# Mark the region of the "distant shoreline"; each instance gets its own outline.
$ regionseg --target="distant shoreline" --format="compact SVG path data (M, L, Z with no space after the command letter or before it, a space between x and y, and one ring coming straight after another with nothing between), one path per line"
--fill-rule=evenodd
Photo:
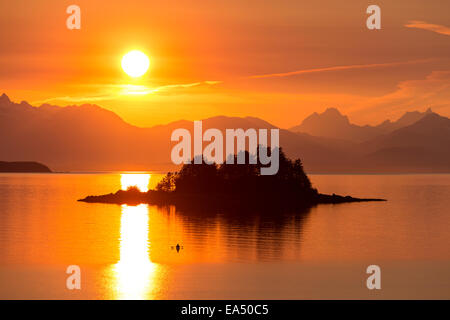
M0 172L3 173L52 173L52 172L49 167L43 164L36 162L28 161L24 161L10 162L0 161Z

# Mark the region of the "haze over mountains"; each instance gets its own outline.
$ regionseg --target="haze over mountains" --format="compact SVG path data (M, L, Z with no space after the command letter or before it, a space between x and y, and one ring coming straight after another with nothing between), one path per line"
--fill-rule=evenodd
M0 98L0 161L37 161L48 165L53 171L170 170L176 169L170 159L170 152L175 143L170 141L171 132L178 128L185 128L192 131L193 122L183 120L148 128L140 128L127 123L114 113L95 105L87 105L62 107L47 105L34 107L25 102L13 103L4 93ZM409 112L395 122L386 121L377 126L358 126L353 124L336 109L329 109L321 114L315 113L305 119L300 125L288 130L280 129L280 142L288 157L301 157L307 172L338 173L363 172L450 172L450 119L438 115L430 110L423 113L417 112ZM223 130L227 128L243 128L268 129L276 127L261 119L250 117L243 118L219 116L203 120L203 129L216 128Z

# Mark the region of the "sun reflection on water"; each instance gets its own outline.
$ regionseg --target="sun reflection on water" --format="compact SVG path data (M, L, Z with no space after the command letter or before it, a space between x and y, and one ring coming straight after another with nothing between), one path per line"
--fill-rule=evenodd
M151 298L150 294L153 290L153 280L158 267L150 261L149 250L150 246L149 239L149 209L147 204L143 204L136 206L122 205L121 209L120 232L120 259L113 267L113 272L115 279L115 290L117 299L142 299ZM136 186L143 192L147 191L151 174L121 174L121 185L122 189L126 189L131 186Z
M125 190L130 187L134 186L138 188L141 192L146 192L149 190L149 186L151 175L152 174L144 174L136 173L138 174L130 173L125 173L121 174L121 186L122 190Z

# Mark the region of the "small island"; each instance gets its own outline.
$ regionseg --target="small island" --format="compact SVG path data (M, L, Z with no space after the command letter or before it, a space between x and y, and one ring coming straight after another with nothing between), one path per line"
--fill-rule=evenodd
M36 162L25 161L17 162L10 162L0 161L0 172L5 173L51 173L52 171L46 166L40 163Z
M268 210L279 209L300 209L326 203L333 204L351 202L374 201L387 201L383 199L366 198L364 199L347 196L321 194L312 185L304 170L300 159L293 161L287 158L281 149L280 151L279 170L276 175L260 175L261 163L251 164L247 161L243 164L236 164L237 156L233 164L186 164L177 172L170 172L160 181L155 190L141 192L138 188L134 187L104 195L94 196L88 196L77 201L92 203L106 203L135 205L143 203L161 205L176 205L180 207L226 209L247 208ZM249 153L245 152L246 160L250 157Z

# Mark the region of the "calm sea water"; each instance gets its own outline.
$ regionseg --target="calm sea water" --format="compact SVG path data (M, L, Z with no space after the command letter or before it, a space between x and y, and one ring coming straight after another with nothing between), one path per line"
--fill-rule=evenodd
M278 213L269 218L253 214L238 216L212 212L200 214L181 212L175 207L135 206L81 203L76 200L91 194L105 194L135 184L142 190L154 187L162 176L157 174L113 174L0 174L0 298L5 299L229 299L319 299L425 298L450 299L450 175L311 175L312 182L321 192L364 197L387 198L388 202L375 202L317 206L306 212ZM372 264L380 265L382 273L382 290L366 289L366 267ZM66 287L66 267L77 264L81 269L82 289L70 291ZM183 247L178 253L173 247L178 243Z

